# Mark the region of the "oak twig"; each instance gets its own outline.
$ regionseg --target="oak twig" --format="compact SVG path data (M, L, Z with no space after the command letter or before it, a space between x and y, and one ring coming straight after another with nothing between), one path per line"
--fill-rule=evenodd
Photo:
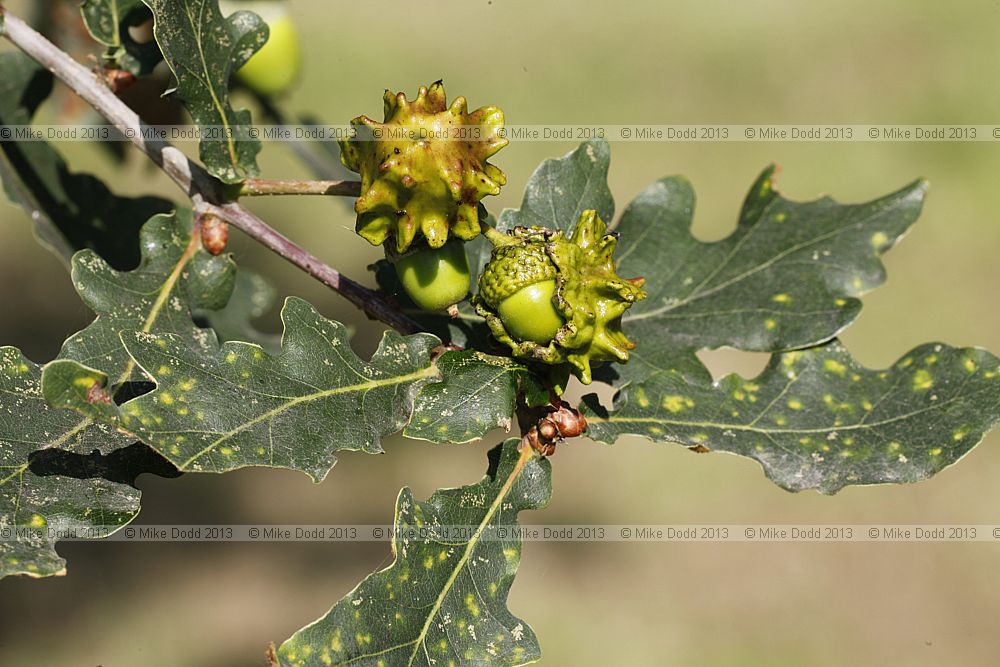
M240 190L240 196L306 195L341 196L356 197L360 195L361 183L357 181L339 180L272 180L251 178L244 181Z
M353 281L279 233L250 211L230 199L224 186L198 164L189 160L182 152L168 142L146 137L139 116L108 89L102 79L75 60L9 11L4 11L4 37L51 72L113 125L138 148L146 154L191 199L195 213L212 213L229 223L337 292L372 318L380 321L404 334L414 333L422 329L416 322L401 312L382 294Z

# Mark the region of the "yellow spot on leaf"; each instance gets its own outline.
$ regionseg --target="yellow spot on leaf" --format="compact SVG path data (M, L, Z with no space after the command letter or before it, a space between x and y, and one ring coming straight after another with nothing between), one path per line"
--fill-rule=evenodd
M803 408L803 404L797 399L792 399L787 402L788 407L793 410L800 410Z
M801 357L801 352L793 351L794 352L789 352L782 356L782 361L783 365L788 366L794 365Z
M469 592L465 597L465 606L474 617L478 617L480 614L480 610L478 605L473 594Z
M887 243L889 239L888 235L883 232L875 232L871 237L871 244L874 248L879 249L883 248Z
M847 368L844 364L833 359L826 359L824 362L824 369L828 372L835 374L842 377L846 375Z
M641 387L636 389L635 394L637 400L641 408L649 408L650 402L644 390Z
M95 377L91 376L82 376L74 379L73 384L77 387L83 389L89 390L99 382Z
M780 293L772 296L772 301L779 303L788 303L792 301L791 296L785 293Z
M913 380L913 386L914 390L921 391L929 389L933 386L933 379L929 371L925 369L919 369L914 373Z
M689 398L676 395L671 395L663 397L661 404L663 408L673 413L677 413L694 406L694 402Z

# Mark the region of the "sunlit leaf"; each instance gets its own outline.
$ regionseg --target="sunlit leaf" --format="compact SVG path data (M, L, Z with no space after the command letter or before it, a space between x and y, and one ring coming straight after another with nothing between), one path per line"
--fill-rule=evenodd
M120 405L90 398L110 383L107 375L76 362L57 361L45 366L44 393L52 405L76 409L88 416L109 423L147 443L183 471L222 472L253 465L299 469L321 481L336 461L334 452L345 449L381 453L380 438L401 430L409 419L415 395L423 385L440 377L430 352L440 341L427 333L404 337L389 331L369 363L352 352L344 325L323 318L310 304L289 297L281 314L285 328L280 355L272 356L256 345L238 342L193 344L189 334L135 332L121 334L128 353L156 383L156 390Z
M415 502L411 490L404 488L397 499L395 516L394 563L368 577L333 607L327 615L299 631L279 648L278 657L282 667L321 667L334 664L373 665L487 665L504 667L527 664L540 658L540 648L531 627L507 611L507 598L521 557L521 540L516 530L518 512L543 508L551 494L551 469L547 460L535 457L519 458L518 440L511 440L491 452L491 464L486 477L478 484L436 491L427 501ZM452 536L440 529L444 526L472 527L468 537Z
M477 351L466 350L445 353L436 361L444 380L425 387L417 397L411 422L403 432L408 437L443 443L464 443L479 439L495 428L510 429L521 377L528 373L527 368L507 357L490 356Z
M234 71L247 61L268 39L268 25L253 12L240 11L226 18L220 11L217 0L143 0L154 13L156 40L177 80L176 92L203 133L200 148L201 160L212 174L224 182L233 183L257 174L256 156L261 146L258 140L250 138L248 131L252 121L249 111L232 109L229 91L229 80Z
M776 354L760 376L749 381L733 374L717 382L690 380L680 371L665 369L623 389L610 415L589 397L589 437L609 443L624 435L635 434L654 440L735 453L757 460L774 483L793 491L813 488L832 494L846 485L915 482L930 477L964 456L1000 421L1000 359L983 350L928 344L914 349L887 370L870 370L860 366L837 340L824 346Z
M506 209L500 214L497 227L503 231L519 226L538 226L569 231L574 228L582 212L586 210L596 210L602 219L609 221L613 218L615 206L607 181L610 159L610 148L605 140L593 140L581 144L578 148L561 158L545 160L529 178L520 209Z
M748 194L736 231L721 241L705 243L690 234L695 195L687 180L675 176L658 181L641 193L627 208L615 229L622 237L615 257L623 275L646 277L647 298L626 312L626 332L639 343L638 356L658 355L660 350L715 348L726 345L745 350L774 351L804 347L829 340L856 318L862 303L856 298L884 282L885 270L879 259L919 216L927 184L920 180L893 194L864 204L842 205L829 198L803 203L787 200L775 191L772 168L762 174Z

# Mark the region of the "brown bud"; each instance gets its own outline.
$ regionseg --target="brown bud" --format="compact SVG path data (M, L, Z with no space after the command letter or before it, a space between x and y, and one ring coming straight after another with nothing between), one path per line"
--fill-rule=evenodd
M137 80L135 76L130 72L118 69L106 69L104 72L105 81L112 92L117 95L135 84Z
M554 442L548 441L543 439L540 434L537 426L532 426L526 434L522 438L522 443L527 443L534 450L542 456L550 456L555 453L556 446Z
M200 233L202 244L206 251L213 255L218 255L226 250L228 239L228 224L215 215L207 212L199 217Z
M559 435L564 438L571 438L580 436L587 431L587 424L586 420L578 410L565 405L561 405L560 409L548 415L547 419L555 424L558 430Z
M544 441L553 441L559 437L559 430L557 424L549 419L547 418L540 421L538 425L538 431L540 438Z

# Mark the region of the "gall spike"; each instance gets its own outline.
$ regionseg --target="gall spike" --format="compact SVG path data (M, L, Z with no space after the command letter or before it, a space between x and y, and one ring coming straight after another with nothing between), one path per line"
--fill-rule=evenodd
M439 81L428 87L421 87L415 100L408 100L403 92L394 94L387 90L384 97L384 121L380 123L366 116L360 116L350 122L357 132L354 137L341 141L341 159L345 166L361 176L361 195L356 202L357 233L375 246L393 240L395 253L404 253L420 235L430 248L441 248L452 236L468 241L480 234L479 202L486 196L498 194L506 181L504 172L486 161L509 142L502 135L504 119L502 111L495 107L484 107L468 113L466 99L460 96L447 105L443 84Z

